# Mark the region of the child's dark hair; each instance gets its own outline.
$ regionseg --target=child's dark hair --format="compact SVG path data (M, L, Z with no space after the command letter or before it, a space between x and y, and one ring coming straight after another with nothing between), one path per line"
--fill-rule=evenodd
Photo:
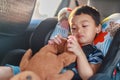
M96 25L98 26L100 23L100 13L93 7L89 7L91 6L83 5L85 6L80 6L75 8L71 13L69 17L69 19L70 21L72 17L78 15L83 14L81 13L86 14L87 14L91 16L94 20Z

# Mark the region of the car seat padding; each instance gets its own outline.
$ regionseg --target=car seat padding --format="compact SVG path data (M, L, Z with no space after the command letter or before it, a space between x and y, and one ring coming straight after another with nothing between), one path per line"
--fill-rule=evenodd
M114 37L109 48L107 53L100 68L98 72L104 72L108 73L110 70L114 70L112 69L108 69L111 67L115 67L117 63L120 59L119 55L120 57L120 50L119 52L120 48L120 28L119 28ZM111 73L111 72L110 71L110 73Z
M44 46L44 44L46 44L51 33L51 32L55 27L58 21L57 22L57 18L47 18L47 19L42 21L40 24L33 32L30 39L30 48L32 49L33 53L37 52L40 48Z
M103 62L100 67L96 75L92 76L89 80L102 80L104 79L100 79L103 78L104 75L107 75L107 79L106 78L106 76L104 80L109 80L111 80L108 78L111 78L113 71L117 64L120 60L120 28L119 28L116 33L112 41L107 53L103 61ZM103 75L98 75L101 74Z

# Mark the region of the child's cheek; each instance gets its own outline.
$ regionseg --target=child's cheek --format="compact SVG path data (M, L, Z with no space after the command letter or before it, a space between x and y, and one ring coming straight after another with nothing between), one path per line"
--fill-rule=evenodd
M71 31L71 33L73 36L77 36L77 32L75 31Z

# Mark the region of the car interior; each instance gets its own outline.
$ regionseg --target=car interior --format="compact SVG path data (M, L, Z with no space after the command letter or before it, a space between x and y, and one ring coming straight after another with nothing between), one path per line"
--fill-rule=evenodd
M57 16L56 18L58 11L64 7L76 8L74 7L85 4L96 7L100 12L101 16L101 20L102 20L110 15L114 13L120 13L120 9L119 6L120 0L61 0L61 2L56 11L53 17L48 17L40 21L36 20L32 20L33 14L35 13L37 2L39 0L2 0L0 3L0 65L2 65L2 66L6 64L19 65L21 59L27 49L31 48L34 54L41 48L46 44L57 23ZM120 40L117 40L115 39L120 37L120 29L119 29L114 37L112 42L109 48L102 65L97 73L98 77L101 73L108 74L110 77L113 71L112 69L116 66L117 62L120 60L119 55L120 57ZM89 80L98 80L95 75ZM116 46L117 44L117 49L115 50L113 50L113 46ZM107 80L109 80L108 78ZM114 53L116 54L113 54ZM112 67L109 67L110 66Z
M29 40L28 37L30 36L31 30L28 29L33 12L36 1L37 0L31 0L31 2L28 0L24 1L24 0L17 1L19 0L13 0L5 1L7 0L4 0L0 1L0 18L1 16L0 21L0 63L4 57L7 53L8 51L19 48L23 49L27 49L28 48L28 44ZM23 8L20 6L23 6L27 8Z

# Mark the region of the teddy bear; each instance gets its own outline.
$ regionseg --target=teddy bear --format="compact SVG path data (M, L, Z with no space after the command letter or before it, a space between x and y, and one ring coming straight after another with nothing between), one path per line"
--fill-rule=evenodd
M70 70L65 71L67 72L61 73L61 71L62 69L67 66L76 61L76 55L71 52L67 50L67 40L65 39L63 39L61 44L57 45L59 44L52 44L54 45L48 44L46 45L42 48L34 55L32 57L32 51L31 49L27 50L27 51L24 55L20 63L20 65L21 73L20 73L17 75L11 78L11 80L34 80L35 77L36 79L37 80L71 80L74 75L74 72ZM19 79L23 77L27 79ZM27 71L29 72L26 72Z

